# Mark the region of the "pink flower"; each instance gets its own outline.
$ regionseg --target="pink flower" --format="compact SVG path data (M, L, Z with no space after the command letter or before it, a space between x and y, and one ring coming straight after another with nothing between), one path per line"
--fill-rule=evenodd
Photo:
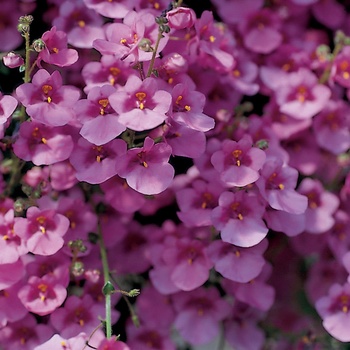
M36 165L49 165L63 161L69 158L74 146L72 138L64 129L58 127L54 128L44 124L32 121L34 122L25 122L20 125L19 136L13 146L14 153L20 158L27 161L31 161Z
M212 287L207 289L201 288L190 292L177 294L173 301L177 314L174 324L175 327L183 338L191 344L196 345L206 344L216 337L219 333L220 323L230 312L229 304L223 299L221 299L218 290Z
M18 104L17 100L13 97L8 95L2 95L0 92L0 124L5 124L15 110Z
M72 108L78 100L80 96L79 90L73 86L62 86L62 78L59 71L55 71L51 74L44 69L40 69L32 78L32 83L26 83L19 86L16 90L16 94L20 102L26 107L26 111L33 120L39 122L52 126L61 126L67 124L75 118L75 114Z
M276 92L275 90L277 103L280 107L280 111L289 115L297 119L307 119L311 118L322 110L326 106L331 95L331 91L327 86L319 84L316 76L309 70L305 68L301 68L296 72L290 73L287 80L277 87Z
M261 176L256 183L256 184L259 189L261 194L271 207L277 210L281 210L293 214L300 214L304 213L307 207L307 197L298 193L293 189L296 185L298 177L298 172L294 169L287 166L283 166L282 160L276 158L268 159L261 170Z
M174 175L174 169L168 162L171 152L171 147L163 143L159 143L155 144L151 138L146 137L142 148L133 148L128 150L126 154L120 157L118 164L118 175L123 178L125 178L129 186L140 193L152 195L160 193L166 189L172 182Z
M83 0L87 8L91 9L95 11L105 17L123 19L127 14L135 5L139 1L131 0L124 0L116 2L112 1L92 0Z
M18 292L18 296L22 303L26 308L29 311L41 316L50 314L57 308L62 305L67 295L67 289L55 278L49 275L46 275L41 278L35 276L31 276L28 281Z
M119 159L126 151L126 143L120 139L113 140L103 145L99 146L90 143L84 139L80 138L73 153L70 158L70 161L76 171L76 176L79 181L85 181L94 184L99 184L109 179L117 174L116 164L119 165Z
M54 210L41 210L36 207L30 207L27 211L27 218L18 218L14 226L14 230L25 243L29 251L35 254L42 255L52 255L62 248L64 241L62 237L66 234L69 226L69 220L64 216L55 212Z
M347 283L343 285L335 284L330 288L328 296L325 296L316 301L315 307L323 320L323 325L327 331L334 337L339 340L343 342L350 342L350 336L348 331L350 324L350 284Z
M219 198L219 206L213 209L212 214L212 221L215 228L221 231L221 237L224 242L230 243L240 247L251 247L261 242L266 237L268 230L262 219L264 208L255 195L242 191L236 193L228 192L223 192Z
M249 135L244 135L238 142L227 139L223 141L221 150L217 151L212 155L211 160L214 167L220 174L221 180L229 186L233 186L242 187L255 182L260 177L258 171L262 166L265 161L266 155L262 150L252 146L253 142Z
M122 124L126 127L136 131L142 131L154 128L164 122L171 103L171 95L167 92L162 90L158 90L157 81L153 78L147 78L143 81L135 75L130 76L123 89L115 92L109 96L109 101L114 110L119 114L118 122Z

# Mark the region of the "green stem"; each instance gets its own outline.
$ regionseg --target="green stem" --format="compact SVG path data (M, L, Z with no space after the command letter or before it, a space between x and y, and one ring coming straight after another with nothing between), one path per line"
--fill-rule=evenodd
M159 46L160 41L163 37L163 35L162 31L159 30L158 33L158 35L154 50L152 56L150 64L146 77L150 77L152 73L155 62L156 57Z
M100 251L101 259L102 263L104 280L104 284L105 286L110 283L110 273L107 256L107 253L102 233L100 223L98 225L98 231ZM105 311L106 317L105 322L106 332L106 336L107 338L111 338L112 334L111 311L111 292L107 291L108 292L104 293L105 297Z
M26 83L30 82L30 36L29 31L24 33L25 43L25 66L24 79L24 83Z

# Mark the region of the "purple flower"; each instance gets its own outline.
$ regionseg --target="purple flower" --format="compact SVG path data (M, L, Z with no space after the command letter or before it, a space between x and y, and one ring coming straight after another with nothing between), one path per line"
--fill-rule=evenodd
M0 92L0 124L5 124L9 118L15 110L18 104L17 100L13 97L8 95L2 95Z
M113 1L95 0L83 0L87 8L91 9L95 11L105 17L123 19L127 14L135 5L139 1L131 0L122 0L117 2Z
M65 32L56 30L56 27L52 27L51 30L46 32L42 35L42 39L45 44L45 46L43 50L39 52L38 58L38 66L40 66L40 62L43 61L49 64L55 65L61 67L69 66L75 63L78 59L78 53L76 50L67 48L67 35Z
M87 141L98 146L105 144L112 140L121 134L127 128L122 124L120 123L118 115L111 106L108 98L116 91L115 88L110 85L105 85L101 87L93 87L88 94L87 100L81 100L76 103L75 108L78 120L83 124L80 133Z
M200 288L190 292L178 294L174 297L173 301L177 314L174 325L182 337L192 345L200 345L208 343L216 337L219 333L220 323L230 312L229 304L225 300L220 298L219 292L214 288Z
M228 192L222 193L219 198L219 206L213 209L212 214L212 218L213 226L221 232L221 237L224 242L230 243L240 247L251 247L261 242L266 237L268 230L261 217L264 211L264 208L258 199L256 195L248 193L244 191L240 191L236 193Z
M126 154L122 155L119 159L117 172L120 177L125 178L129 186L140 193L151 195L163 192L172 182L174 175L174 169L168 162L171 152L171 147L163 143L155 144L151 138L146 137L142 148L133 148L128 150Z
M262 196L269 204L273 209L285 211L292 214L300 214L304 213L307 207L307 197L300 194L293 189L295 188L298 176L298 172L294 169L287 166L283 166L282 160L275 158L273 158L266 161L261 171L261 177L257 180L256 184L259 189Z
M118 167L120 156L126 152L126 143L120 139L113 140L103 145L99 146L90 143L84 139L80 138L73 153L71 154L70 161L76 171L76 176L79 181L85 181L92 184L99 184L109 179L117 174L116 163Z
M67 294L67 289L56 279L49 275L46 275L41 278L35 276L31 276L28 281L18 292L18 296L22 303L26 308L29 311L41 316L50 314L56 309L61 306L66 298Z
M13 146L14 153L20 158L27 161L31 161L36 165L47 165L56 163L68 159L74 147L72 137L61 128L54 128L40 123L34 122L25 122L20 125L19 136Z
M196 19L196 15L194 11L192 9L184 7L176 7L176 8L172 10L167 12L166 16L170 28L178 30L180 29L191 28L194 24Z
M317 301L315 305L316 309L322 318L323 320L323 325L327 331L335 338L343 342L350 342L350 336L348 330L350 326L350 284L347 283L343 285L335 284L330 288L328 296L324 296Z
M327 86L319 84L316 76L309 70L305 68L301 68L296 72L290 73L287 80L277 87L276 92L275 90L277 103L280 107L280 111L289 115L297 119L307 119L311 118L319 112L326 106L331 95L331 91Z
M226 278L233 281L241 283L246 283L257 277L265 264L265 260L263 254L267 248L268 244L266 239L262 241L254 247L246 248L237 247L227 243L226 243L219 240L212 242L208 248L208 254L214 263L214 269Z
M64 241L62 237L66 234L69 226L69 220L64 216L55 212L54 210L41 210L36 207L30 207L27 211L27 218L18 218L14 225L15 232L24 240L28 250L34 254L41 255L52 255L62 248Z
M186 126L192 129L200 131L205 132L214 128L215 124L214 119L204 114L203 110L205 102L205 96L201 93L197 91L190 91L185 84L177 84L172 91L172 110L170 113L171 117L178 123Z
M26 83L19 86L16 90L16 94L20 102L26 107L26 111L33 120L39 122L52 126L61 126L67 124L75 118L75 114L72 108L78 100L80 96L80 92L76 87L70 86L62 86L62 78L59 72L55 71L51 74L43 69L41 69L33 76L32 83Z
M117 91L109 96L109 101L114 110L119 114L118 122L122 124L126 127L136 131L142 131L154 128L164 122L171 103L171 95L167 92L162 90L158 90L157 81L153 78L147 78L143 81L136 76L131 75L123 89L124 90Z
M252 146L252 138L248 135L244 135L238 142L226 139L222 143L222 148L211 156L211 161L214 167L220 174L221 180L229 186L233 186L242 187L255 182L260 177L258 171L262 166L265 161L266 156L264 151Z
M22 56L13 52L9 52L7 55L3 56L3 61L4 65L10 68L14 68L22 66L24 64L24 60Z

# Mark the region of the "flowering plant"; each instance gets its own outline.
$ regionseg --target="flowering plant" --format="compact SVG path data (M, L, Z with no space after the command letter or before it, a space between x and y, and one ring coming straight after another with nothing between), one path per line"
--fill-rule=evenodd
M350 340L350 106L350 18L345 5L334 0L293 0L271 1L212 0L211 4L162 0L103 1L99 0L48 0L39 6L35 0L19 0L0 4L1 27L0 135L1 156L0 175L0 349L142 350L203 349L337 349Z

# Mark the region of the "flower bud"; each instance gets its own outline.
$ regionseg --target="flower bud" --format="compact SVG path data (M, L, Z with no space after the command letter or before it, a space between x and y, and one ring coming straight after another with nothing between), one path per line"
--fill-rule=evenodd
M10 68L14 68L22 66L24 63L24 59L19 55L13 52L9 52L8 54L3 57L3 61L4 65Z
M163 66L166 71L173 73L177 73L186 72L188 68L188 64L186 59L181 55L177 53L174 53L166 58Z
M38 39L33 42L33 47L36 52L40 52L46 47L45 43L42 39Z
M192 9L183 7L179 7L167 12L166 16L168 20L168 24L170 28L175 29L181 29L190 28L194 25L196 18L195 12Z

